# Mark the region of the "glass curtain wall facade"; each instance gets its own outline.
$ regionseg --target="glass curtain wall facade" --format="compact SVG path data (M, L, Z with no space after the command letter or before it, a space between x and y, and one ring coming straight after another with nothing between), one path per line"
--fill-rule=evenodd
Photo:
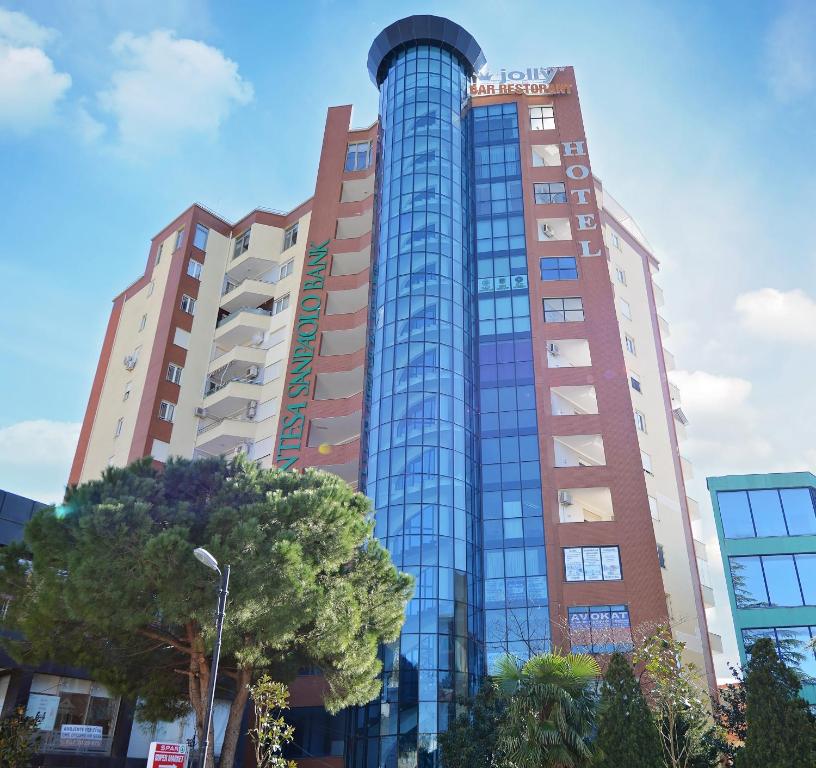
M481 628L481 565L478 467L475 273L472 250L469 134L466 115L468 75L466 64L440 44L411 44L394 51L380 84L380 132L376 237L376 272L372 279L372 320L369 344L370 373L367 406L368 435L364 458L365 491L374 501L377 535L388 547L397 566L415 577L415 591L399 641L383 650L383 686L380 699L354 713L352 766L436 765L436 733L446 729L454 714L455 698L473 691L483 668Z
M549 647L548 600L528 283L528 268L525 239L517 104L513 102L473 108L471 116L474 152L476 244L478 281L478 322L481 454L484 567L485 636L488 671L492 671L495 660L507 651L522 659Z

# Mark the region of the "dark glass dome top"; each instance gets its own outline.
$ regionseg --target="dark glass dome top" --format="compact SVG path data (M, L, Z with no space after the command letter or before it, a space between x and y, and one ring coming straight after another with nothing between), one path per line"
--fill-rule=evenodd
M392 56L399 50L422 43L430 43L439 45L455 53L469 68L468 74L472 74L482 68L487 61L477 41L462 27L446 18L430 15L414 15L397 21L387 27L375 38L368 55L368 70L372 80L378 88L384 78Z

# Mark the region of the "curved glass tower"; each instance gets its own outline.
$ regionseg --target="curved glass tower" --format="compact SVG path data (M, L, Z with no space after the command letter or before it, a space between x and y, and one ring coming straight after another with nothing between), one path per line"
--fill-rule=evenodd
M386 543L398 568L413 574L417 586L399 641L383 650L383 686L381 698L356 713L352 765L359 766L435 765L437 735L453 717L455 697L472 692L483 669L480 536L476 338L476 274L471 226L471 156L467 110L468 79L484 59L473 37L452 22L434 17L413 17L390 26L373 42L368 68L380 91L380 129L377 185L379 200L375 227L376 269L372 282L367 446L364 452L366 492L374 500L378 536Z

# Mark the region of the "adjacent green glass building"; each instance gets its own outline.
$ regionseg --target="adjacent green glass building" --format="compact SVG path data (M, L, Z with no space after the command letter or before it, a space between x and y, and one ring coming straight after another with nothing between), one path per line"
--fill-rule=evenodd
M744 665L753 643L758 637L771 637L775 642L781 657L800 670L804 678L803 695L813 705L816 701L816 476L807 472L715 476L707 479L713 506L741 661Z

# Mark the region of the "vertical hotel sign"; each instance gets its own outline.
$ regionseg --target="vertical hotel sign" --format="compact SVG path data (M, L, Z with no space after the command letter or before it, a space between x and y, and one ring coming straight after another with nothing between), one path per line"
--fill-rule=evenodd
M330 239L318 245L312 245L307 251L304 282L301 289L290 357L287 368L286 394L290 401L281 412L281 425L275 459L277 466L282 469L292 469L298 460L303 446L306 408L313 395L314 376L312 366L315 353L324 286L324 273L328 257Z

